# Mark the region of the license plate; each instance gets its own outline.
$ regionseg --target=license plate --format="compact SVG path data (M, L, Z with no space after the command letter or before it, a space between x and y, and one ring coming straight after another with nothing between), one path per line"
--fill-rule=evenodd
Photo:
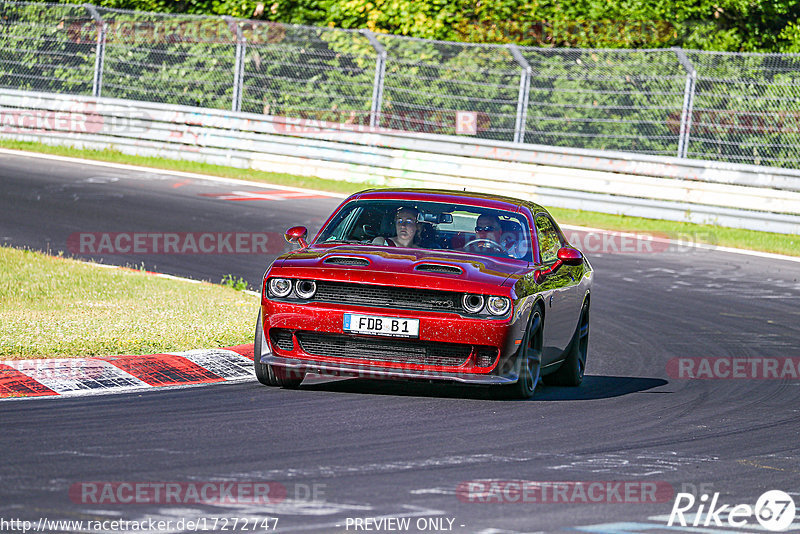
M343 330L347 332L384 336L399 337L411 337L415 338L419 337L419 320L417 319L365 315L345 313L343 319Z

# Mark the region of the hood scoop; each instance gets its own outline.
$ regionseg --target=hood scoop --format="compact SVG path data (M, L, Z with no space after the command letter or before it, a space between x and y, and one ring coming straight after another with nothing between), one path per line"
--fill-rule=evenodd
M370 261L365 258L346 256L330 256L323 261L323 263L328 264L336 265L353 266L370 266Z
M463 274L463 269L457 266L453 265L438 264L428 263L418 264L415 268L416 271L430 272L452 274L458 275Z

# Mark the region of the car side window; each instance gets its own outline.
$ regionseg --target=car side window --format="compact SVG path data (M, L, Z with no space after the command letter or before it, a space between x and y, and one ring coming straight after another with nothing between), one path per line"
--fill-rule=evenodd
M537 214L535 218L535 223L537 231L540 255L542 263L549 263L556 260L558 251L562 245L559 234L549 217L543 214Z

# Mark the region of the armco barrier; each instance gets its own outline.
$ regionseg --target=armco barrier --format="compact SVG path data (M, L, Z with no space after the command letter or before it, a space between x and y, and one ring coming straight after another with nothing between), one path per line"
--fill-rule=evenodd
M371 184L485 191L534 200L543 205L679 221L687 221L800 235L800 171L795 170L622 153L525 145L456 136L416 134L351 125L316 122L254 114L153 103L0 89L0 137L87 148L113 148L124 153L182 159Z

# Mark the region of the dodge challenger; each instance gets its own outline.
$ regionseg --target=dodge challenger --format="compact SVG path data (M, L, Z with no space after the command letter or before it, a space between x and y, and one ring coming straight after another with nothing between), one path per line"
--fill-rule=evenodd
M317 375L450 382L488 386L502 398L530 399L540 380L551 385L578 386L583 379L588 349L590 299L594 272L586 257L569 243L548 210L534 203L491 194L407 189L364 190L345 199L310 242L306 227L298 226L286 230L285 239L299 247L278 257L264 274L254 342L254 363L257 379L265 385L296 389L309 372Z

